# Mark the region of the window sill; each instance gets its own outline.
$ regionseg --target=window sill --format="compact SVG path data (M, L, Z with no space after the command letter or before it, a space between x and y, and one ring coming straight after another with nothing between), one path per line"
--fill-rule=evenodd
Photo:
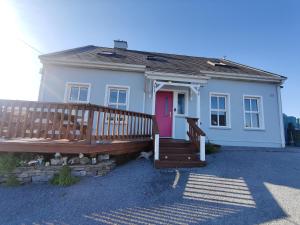
M249 131L264 131L267 129L263 128L245 128L244 126L244 130Z
M220 126L210 126L211 129L218 129L229 130L232 128L228 126L222 126L224 127Z

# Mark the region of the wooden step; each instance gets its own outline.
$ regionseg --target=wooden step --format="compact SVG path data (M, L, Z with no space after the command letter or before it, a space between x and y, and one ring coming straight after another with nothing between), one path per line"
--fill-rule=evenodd
M191 149L180 150L172 149L167 150L161 149L160 152L160 154L198 154L198 151Z
M193 161L170 161L156 160L155 163L155 168L189 168L198 167L202 167L206 165L206 162L200 161L201 160Z
M159 159L163 161L195 161L199 159L199 155L195 154L186 154L188 153L183 154L169 153L171 154L165 153L160 153L160 155Z

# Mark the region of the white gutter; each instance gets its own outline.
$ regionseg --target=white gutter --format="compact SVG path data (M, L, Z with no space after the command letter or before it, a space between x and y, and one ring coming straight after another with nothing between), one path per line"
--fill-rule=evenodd
M44 64L50 64L66 66L82 67L87 68L94 68L105 69L118 70L125 71L144 72L146 67L147 66L141 65L131 64L119 63L99 62L95 62L85 61L79 62L63 60L57 60L41 59L41 62Z
M260 75L251 74L247 74L229 73L220 72L208 71L200 70L200 72L207 76L211 78L230 79L238 80L257 81L266 82L281 83L284 79L280 77L272 77Z

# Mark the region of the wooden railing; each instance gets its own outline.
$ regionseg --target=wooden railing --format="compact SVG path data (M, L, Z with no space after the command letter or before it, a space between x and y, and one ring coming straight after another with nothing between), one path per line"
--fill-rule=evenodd
M197 118L189 118L189 117L185 119L187 119L188 127L187 135L189 136L189 140L194 144L197 149L199 149L200 153L200 160L205 161L205 138L206 134L199 128L197 124L198 120Z
M54 103L30 101L9 100L0 100L0 137L11 138L42 138L55 140L60 139L76 140L97 141L103 140L126 139L150 138L152 134L152 116L147 114L123 110L115 109L97 105L87 104Z

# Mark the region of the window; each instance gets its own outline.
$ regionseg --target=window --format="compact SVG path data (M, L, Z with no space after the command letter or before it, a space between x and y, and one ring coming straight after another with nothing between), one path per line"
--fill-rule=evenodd
M113 108L124 110L127 110L128 108L128 88L119 87L115 87L111 86L112 87L108 87L108 93L107 102L107 106Z
M214 127L229 127L229 113L228 108L229 108L228 104L229 100L229 95L227 94L211 94L210 97L210 116L211 126Z
M71 83L67 83L66 96L66 101L69 102L87 103L89 100L90 84L83 84Z
M262 110L261 103L261 97L244 96L244 116L245 128L262 128L262 113L261 108Z
M185 94L183 93L178 93L177 100L177 114L182 115L186 114L185 113Z

